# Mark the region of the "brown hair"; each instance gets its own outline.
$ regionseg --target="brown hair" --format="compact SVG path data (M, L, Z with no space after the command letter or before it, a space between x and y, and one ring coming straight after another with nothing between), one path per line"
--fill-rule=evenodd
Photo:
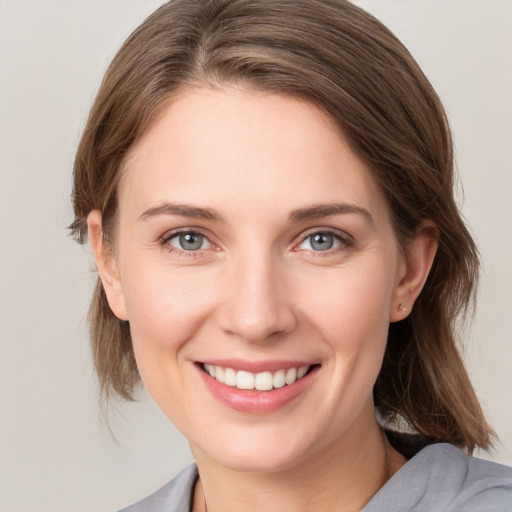
M416 431L433 440L449 442L471 451L477 446L488 448L493 434L486 422L457 349L455 329L458 316L464 317L473 301L479 267L478 251L462 220L453 196L454 178L452 141L445 113L437 95L411 55L388 29L366 12L344 0L171 0L156 11L128 38L109 67L95 101L75 157L73 199L75 220L70 229L80 242L85 242L87 216L93 208L103 211L105 236L113 238L117 205L117 189L125 157L169 98L194 85L217 87L226 84L296 96L312 103L329 114L337 123L352 148L365 163L387 199L398 241L404 247L425 219L431 219L439 229L439 248L428 280L410 315L403 321L390 324L388 344L381 371L374 388L374 400L384 418L390 421L403 417ZM129 325L113 316L99 278L90 309L90 329L95 365L104 397L117 394L128 400L139 377L131 343Z

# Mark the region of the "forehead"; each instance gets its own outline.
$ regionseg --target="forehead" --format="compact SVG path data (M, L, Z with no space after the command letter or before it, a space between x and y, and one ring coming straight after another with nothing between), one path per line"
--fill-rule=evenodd
M229 210L238 206L248 209L289 208L315 203L338 202L353 202L374 210L384 208L383 198L364 165L348 146L335 122L321 110L307 102L287 96L234 89L200 89L185 92L165 106L141 140L132 150L126 162L119 192L120 204L142 211L159 201L176 201Z

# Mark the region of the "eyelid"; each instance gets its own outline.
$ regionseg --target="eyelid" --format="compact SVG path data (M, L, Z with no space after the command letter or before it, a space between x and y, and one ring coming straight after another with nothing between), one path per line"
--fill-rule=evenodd
M171 238L179 234L186 233L196 233L200 234L205 237L211 242L209 233L198 227L194 227L185 227L173 229L166 232L159 238L163 241L167 241Z
M213 242L211 233L201 228L186 226L188 227L177 228L166 232L159 239L162 246L166 246L166 249L172 252L183 253L188 256L193 257L210 250L219 250L219 246L214 242ZM186 251L169 244L169 240L174 237L184 233L196 233L202 235L211 244L211 248L192 251Z
M342 243L342 247L331 249L324 251L308 251L311 252L317 252L316 256L327 255L337 251L352 247L354 246L355 242L353 237L344 231L335 228L323 227L315 227L307 230L299 235L299 241L295 243L292 249L294 252L307 251L304 249L299 249L299 247L306 239L315 234L322 233L326 233L334 236Z

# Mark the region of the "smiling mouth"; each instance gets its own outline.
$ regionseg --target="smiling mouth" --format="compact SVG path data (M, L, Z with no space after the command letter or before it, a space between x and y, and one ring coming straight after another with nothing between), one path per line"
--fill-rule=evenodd
M240 390L246 390L269 391L291 385L304 377L320 365L307 365L282 369L275 371L265 371L257 373L253 373L242 370L236 370L232 368L207 364L202 364L201 366L204 372L208 374L217 381L227 386L234 387Z

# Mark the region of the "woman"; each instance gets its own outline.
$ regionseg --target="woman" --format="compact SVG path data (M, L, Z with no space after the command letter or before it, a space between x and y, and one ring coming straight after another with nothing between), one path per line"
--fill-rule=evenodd
M432 87L406 49L387 29L364 11L343 0L198 0L172 0L154 13L129 37L111 64L92 109L75 161L73 232L81 242L89 238L99 273L90 316L95 363L104 396L129 398L140 377L160 408L188 439L197 465L185 469L174 481L126 511L314 510L335 511L506 510L512 506L512 470L467 456L477 447L490 448L493 434L483 415L455 345L455 323L471 304L478 271L478 253L454 203L452 143L444 111ZM410 434L396 432L404 424Z

